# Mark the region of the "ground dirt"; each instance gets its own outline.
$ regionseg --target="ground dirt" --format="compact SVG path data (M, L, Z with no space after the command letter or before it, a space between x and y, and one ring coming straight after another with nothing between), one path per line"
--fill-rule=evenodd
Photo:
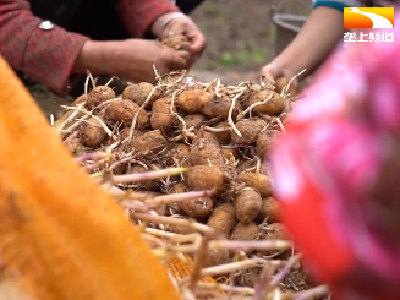
M207 37L208 47L204 54L195 65L192 72L198 81L211 82L215 77L219 77L221 81L233 84L236 82L256 80L260 68L274 57L275 33L275 27L272 21L272 7L285 3L279 10L283 13L306 16L311 8L311 0L271 0L267 1L261 0L207 0L193 13L192 17ZM28 88L48 117L51 114L60 115L60 105L71 103L72 97L59 97L40 84L34 84Z

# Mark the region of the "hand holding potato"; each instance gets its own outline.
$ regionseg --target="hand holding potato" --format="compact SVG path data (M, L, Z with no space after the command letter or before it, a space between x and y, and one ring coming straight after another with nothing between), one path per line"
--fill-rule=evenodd
M273 82L275 86L275 91L280 94L284 87L289 83L292 78L296 76L296 74L288 69L284 68L276 62L271 62L273 63L268 64L263 67L261 71L261 75L262 75L264 80L271 82ZM297 87L298 83L296 78L291 82L290 89L291 96L295 96L297 93Z
M190 59L188 65L189 68L198 58L202 54L206 47L206 38L197 26L190 17L184 15L174 19L170 22L163 28L161 28L163 22L169 18L171 14L165 14L157 19L154 25L153 30L155 34L160 40L164 40L172 37L173 36L182 36L186 37L189 43L189 47Z

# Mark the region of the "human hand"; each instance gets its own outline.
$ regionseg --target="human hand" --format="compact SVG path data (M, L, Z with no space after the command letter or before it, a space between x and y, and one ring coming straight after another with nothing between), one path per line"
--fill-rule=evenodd
M277 63L275 62L271 62L263 67L261 70L261 74L265 79L266 80L274 83L278 78L283 77L289 80L293 78L296 74L288 69L285 68L281 66ZM292 83L296 85L298 81L295 80L294 79Z
M111 42L104 46L105 58L102 63L109 64L110 67L107 73L113 74L117 76L126 77L134 81L139 81L154 82L155 80L154 65L159 74L162 75L171 71L187 68L189 57L187 51L179 51L163 45L156 41L137 39L129 39L119 42Z
M190 44L189 50L190 52L190 56L189 65L192 65L198 58L202 54L206 47L206 38L197 26L190 17L184 15L176 18L167 24L164 28L160 28L164 22L170 18L172 14L165 14L157 19L153 27L153 31L156 36L161 40L169 37L172 35L183 35L189 40Z
M273 62L268 64L263 67L261 71L261 75L264 81L272 82L275 86L275 91L280 93L286 84L288 84L291 79L295 77L294 72L281 67L278 63ZM292 96L296 96L297 92L297 87L298 83L296 77L290 84L290 88L289 90Z

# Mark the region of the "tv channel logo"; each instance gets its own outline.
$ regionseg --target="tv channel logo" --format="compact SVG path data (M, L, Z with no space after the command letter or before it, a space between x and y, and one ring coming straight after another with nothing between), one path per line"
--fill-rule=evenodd
M344 29L372 29L389 29L394 28L394 7L344 7Z

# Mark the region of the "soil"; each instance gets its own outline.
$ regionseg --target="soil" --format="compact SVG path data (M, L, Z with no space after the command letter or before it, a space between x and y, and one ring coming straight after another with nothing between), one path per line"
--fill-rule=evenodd
M192 15L193 19L207 37L208 47L199 61L194 65L192 73L198 81L209 82L218 77L224 82L232 84L237 82L257 80L258 72L262 66L275 56L276 28L272 21L273 7L280 3L285 3L278 12L306 16L310 11L312 4L310 0L272 0L268 1L260 0L206 0ZM67 105L71 103L72 97L59 97L40 84L34 84L27 87L48 117L53 114L57 117L62 111L59 105Z
M194 67L194 69L209 70L226 70L252 71L259 70L261 66L270 60L275 56L274 45L275 47L276 29L273 21L274 7L278 10L277 13L282 13L303 16L307 16L311 10L312 6L312 1L306 0L271 0L267 1L261 0L207 0L193 13L192 17L197 24L207 37L208 47L201 59Z

